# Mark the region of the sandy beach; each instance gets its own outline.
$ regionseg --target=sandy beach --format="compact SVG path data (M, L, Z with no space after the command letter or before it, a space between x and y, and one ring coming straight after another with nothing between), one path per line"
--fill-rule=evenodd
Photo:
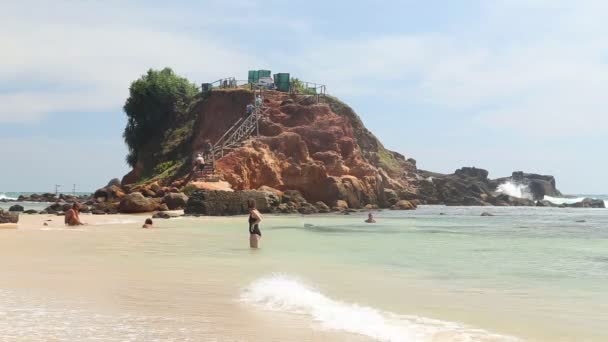
M590 232L608 218L599 212L504 208L496 210L496 218L481 218L474 208L424 207L413 213L378 212L378 225L362 224L365 215L267 216L262 227L262 248L254 252L247 247L246 217L187 217L156 221L154 229L140 229L146 215L81 215L89 225L73 228L63 226L63 217L47 215L22 215L17 229L3 229L0 233L0 260L4 260L0 280L0 333L6 341L78 340L131 341L461 341L545 341L603 341L605 317L597 314L606 310L608 294L598 285L603 276L583 269L597 269L604 239L592 241L561 237L550 246L537 236L547 228L537 217L547 221L546 226L561 224L560 234ZM553 259L551 249L558 243L574 252L565 259ZM536 228L528 233L517 227L532 223ZM585 215L589 223L572 225L581 215Z

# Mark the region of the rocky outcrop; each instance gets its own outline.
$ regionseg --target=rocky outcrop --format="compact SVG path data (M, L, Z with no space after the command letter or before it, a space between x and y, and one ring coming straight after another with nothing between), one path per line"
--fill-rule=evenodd
M247 203L249 199L255 200L257 208L260 212L265 213L276 211L280 203L280 199L272 193L256 191L236 191L232 192L224 191L205 191L197 190L189 198L185 210L185 214L192 215L206 215L213 216L240 215L248 213L248 207Z
M530 173L525 173L521 171L514 171L511 177L508 177L496 179L496 183L500 184L509 182L513 184L525 186L530 195L532 200L542 200L545 196L558 197L562 196L561 192L556 188L556 182L554 177L549 175L542 175Z
M140 192L135 192L124 196L120 201L118 208L118 211L122 213L137 213L150 212L156 210L159 205L159 203L151 199L144 197Z
M24 207L20 205L16 204L14 205L12 205L9 209L10 212L22 212L24 211Z
M163 203L167 205L168 210L174 210L183 209L187 206L188 196L182 193L168 193L163 197L162 202Z
M398 193L415 193L414 183L416 170L415 160L406 158L400 154L387 150L365 126L351 108L334 98L326 97L319 104L315 101L303 101L288 94L272 91L264 93L267 110L259 123L259 136L234 149L217 160L216 167L221 179L227 181L232 189L237 191L258 189L265 186L281 192L288 190L299 190L308 203L322 202L333 208L339 200L346 201L351 208L362 208L368 204L388 207L400 199L390 198L390 202L385 199L385 189L391 189ZM246 105L253 101L253 92L243 89L213 91L193 107L191 114L197 118L194 127L185 165L189 165L193 153L203 150L206 139L214 142L243 115ZM183 188L191 179L190 168L183 168L187 174L178 174L172 178L155 178L161 186L176 185ZM123 184L134 181L138 175L155 167L140 168L136 165L133 171L123 179ZM144 189L130 189L130 191L140 191L145 197L154 197ZM162 150L165 146L152 146L149 150ZM158 164L172 161L158 160Z
M396 210L413 210L417 208L416 204L410 201L406 200L400 200L391 207L391 209Z
M464 167L448 175L424 171L419 171L418 196L423 203L470 206L542 206L548 204L544 202L538 204L537 200L542 200L545 195L556 196L562 195L555 187L555 181L553 176L549 176L516 172L510 177L495 179L488 178L488 170L472 167ZM497 191L500 185L508 182L529 189L530 198L521 198Z
M603 200L589 198L585 198L581 201L576 203L570 204L566 204L563 206L574 208L606 208L605 203Z
M19 214L16 212L7 212L1 209L0 210L0 224L11 223L18 223L19 218Z
M125 191L122 189L120 181L117 179L112 179L106 186L95 191L93 195L94 199L107 201L110 200L119 200L125 196Z

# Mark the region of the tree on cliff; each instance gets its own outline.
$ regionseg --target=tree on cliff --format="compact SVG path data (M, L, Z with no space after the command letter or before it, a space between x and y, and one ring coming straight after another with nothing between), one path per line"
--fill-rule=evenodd
M164 132L164 128L178 117L185 114L198 92L197 87L186 79L177 75L169 67L159 71L151 69L143 76L130 85L130 95L123 108L128 117L128 121L123 136L129 150L126 160L130 166L134 166L138 159L138 154L142 147L151 140L160 138Z

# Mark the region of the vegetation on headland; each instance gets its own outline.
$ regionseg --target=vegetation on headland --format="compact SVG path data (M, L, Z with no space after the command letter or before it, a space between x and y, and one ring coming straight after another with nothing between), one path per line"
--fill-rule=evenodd
M128 164L134 167L138 161L147 159L141 154L146 153L146 146L159 144L164 147L159 151L153 152L159 157L170 155L190 138L195 118L189 115L191 106L196 101L196 97L199 92L196 86L185 78L177 75L169 68L165 68L159 71L150 69L147 73L131 84L130 89L130 95L123 108L128 117L128 121L123 136L128 148L129 152L126 158ZM157 165L148 165L147 169L153 170ZM166 129L173 126L173 129ZM161 160L166 158L156 158Z

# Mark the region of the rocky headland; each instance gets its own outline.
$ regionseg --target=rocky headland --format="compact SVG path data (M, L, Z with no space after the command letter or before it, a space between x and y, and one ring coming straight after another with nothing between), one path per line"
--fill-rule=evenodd
M262 212L311 214L333 212L347 213L354 210L385 208L409 210L420 204L434 204L474 206L557 206L543 198L561 196L553 176L515 172L509 177L490 179L486 170L473 167L463 167L450 174L442 174L418 169L415 160L388 149L369 131L351 107L331 96L296 95L270 90L263 91L263 110L256 129L249 137L227 149L215 158L213 177L200 178L192 171L195 154L205 150L206 141L214 144L238 121L244 119L246 106L255 101L255 93L247 88L215 89L205 93L197 92L196 87L166 69L160 72L151 71L131 86L131 95L124 108L130 119L124 135L129 149L128 161L133 169L120 180L115 179L86 198L55 197L51 194L33 195L19 200L53 202L43 213L63 213L74 200L83 203L83 211L95 214L131 213L184 209L187 215L229 215L246 213L246 199L254 198ZM172 97L158 97L158 79L160 75L182 85ZM604 201L586 199L570 207L604 207ZM137 87L152 87L154 91L142 91ZM517 189L522 193L514 194L508 187Z

